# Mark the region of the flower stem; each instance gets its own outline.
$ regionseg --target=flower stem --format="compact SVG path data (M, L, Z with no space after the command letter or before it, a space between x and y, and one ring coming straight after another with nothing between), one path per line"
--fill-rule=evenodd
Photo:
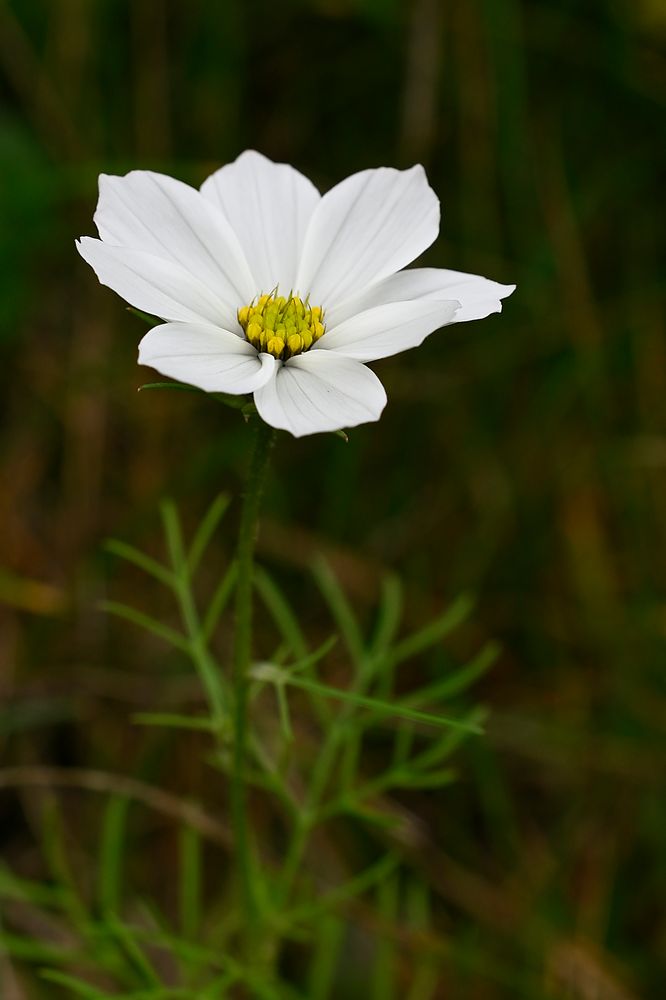
M234 703L234 747L231 789L231 809L236 856L238 863L244 907L250 928L256 923L258 909L252 857L249 838L245 781L249 672L251 664L253 568L257 523L270 453L276 433L262 421L258 421L241 516L237 555L236 619L233 669Z

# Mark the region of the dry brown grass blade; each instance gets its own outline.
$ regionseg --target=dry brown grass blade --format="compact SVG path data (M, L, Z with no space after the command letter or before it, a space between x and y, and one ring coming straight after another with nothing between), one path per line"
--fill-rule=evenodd
M637 1000L636 995L619 982L616 973L609 968L611 960L609 956L598 953L585 943L569 940L558 941L551 949L547 959L547 981L553 997L572 1000Z
M0 789L29 787L48 788L69 788L128 797L195 830L203 837L225 848L229 848L232 839L229 830L195 803L182 800L178 796L135 779L113 773L87 769L34 766L18 766L0 770Z

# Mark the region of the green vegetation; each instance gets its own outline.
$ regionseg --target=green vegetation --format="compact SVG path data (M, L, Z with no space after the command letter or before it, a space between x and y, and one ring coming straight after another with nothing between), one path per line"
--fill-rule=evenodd
M666 475L666 353L659 295L663 274L663 142L657 126L666 90L665 19L657 3L580 5L564 0L288 0L278 5L262 0L0 0L0 283L2 542L0 553L0 996L14 1000L69 997L433 1000L629 1000L660 995L666 867L663 846ZM260 847L259 942L249 956L237 950L239 915L230 849L228 692L240 495L251 435L240 414L197 392L135 392L154 375L134 365L143 323L97 282L73 249L74 237L91 232L98 174L149 166L196 184L249 145L298 166L324 189L367 165L423 163L443 206L442 235L422 261L519 283L501 316L435 333L420 350L376 364L390 398L382 421L348 434L294 441L280 434L266 490L255 580L255 657L249 695L256 736L248 762L253 849ZM309 802L307 825L293 805Z

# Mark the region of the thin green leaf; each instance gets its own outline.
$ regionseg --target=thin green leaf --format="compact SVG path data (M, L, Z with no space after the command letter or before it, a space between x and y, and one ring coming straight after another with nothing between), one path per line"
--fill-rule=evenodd
M319 812L318 817L320 821L341 815L353 816L357 820L387 830L400 826L402 821L400 817L380 807L364 802L367 785L354 794L344 795L330 802Z
M175 582L174 574L165 566L156 560L130 545L119 540L110 539L104 544L107 551L135 565L167 586L173 589Z
M67 891L58 885L52 885L21 878L2 865L0 869L0 898L4 898L27 901L34 905L58 908L62 903Z
M117 943L120 949L125 955L137 972L143 977L146 984L152 987L159 987L163 985L152 964L139 944L134 934L133 929L118 919L112 917L102 922L103 926Z
M309 669L326 656L337 643L339 637L331 635L322 645L302 659L286 666L281 665L279 655L274 656L271 662L254 663L250 672L253 679L263 682L276 684L283 683L286 678Z
M498 643L491 642L485 645L477 656L468 664L454 673L412 693L401 700L402 705L411 705L439 702L463 691L488 670L496 660L500 652L501 648Z
M363 740L363 734L366 727L367 717L363 719L363 725L350 726L350 730L342 748L340 768L340 786L345 791L353 788L357 780Z
M65 962L70 961L77 955L74 951L60 945L58 946L41 942L34 939L8 933L3 931L0 935L0 950L13 957L32 962Z
M170 558L175 575L180 581L186 569L186 562L182 534L178 512L175 503L170 499L164 499L159 506Z
M235 985L241 978L240 974L238 970L231 970L216 978L203 988L200 994L200 1000L220 1000L221 997L225 997L227 992L231 986Z
M67 853L65 842L65 831L58 800L52 800L44 811L42 823L42 836L43 852L54 880L63 887L62 907L72 925L78 930L84 939L88 936L91 924L91 919L85 903L73 874Z
M461 595L446 611L420 630L400 642L387 653L387 659L392 667L423 652L437 643L457 627L467 618L473 607L474 602L470 595Z
M195 534L187 555L187 563L190 575L194 575L201 559L220 521L228 509L230 502L230 497L226 494L219 494L208 509Z
M399 627L403 608L403 588L399 577L395 574L389 574L382 581L382 596L375 630L370 647L371 654L375 656L382 656L388 651Z
M298 678L289 676L286 682L290 684L323 696L352 704L357 706L372 709L378 716L403 718L439 727L450 727L464 730L472 733L479 734L483 731L477 726L457 719L437 715L403 707L399 704L394 704L335 688L304 678Z
M254 405L249 401L247 395L237 395L219 392L209 394L218 401L231 408L243 411L250 409L251 412L256 412Z
M321 914L331 911L343 904L363 894L389 876L399 866L399 859L395 854L389 853L355 877L330 891L319 896L316 902L299 907L286 914L286 922L310 922Z
M279 716L281 730L283 739L287 742L293 741L293 732L291 724L288 702L283 683L278 683L275 687Z
M198 716L190 716L172 713L135 713L132 717L132 721L137 724L160 727L214 732L217 728L216 723L208 717Z
M132 928L136 938L155 949L159 949L171 954L178 958L204 965L210 965L212 969L222 970L228 967L226 955L220 948L209 948L184 939L169 931L166 927L158 926L157 928L137 927Z
M106 808L103 823L98 870L99 874L99 886L98 891L100 910L105 913L115 913L119 909L122 893L122 877L126 821L130 800L123 796L112 796L109 801Z
M201 923L201 912L202 890L201 838L197 831L188 826L182 826L180 832L179 900L181 933L187 940L197 940Z
M381 881L378 886L377 901L377 906L383 926L386 930L381 936L377 943L372 973L371 994L374 1000L391 1000L395 997L396 977L396 964L397 960L395 932L390 933L397 920L398 902L398 880L396 874Z
M48 982L64 987L74 995L87 998L87 1000L100 1000L117 995L104 992L88 982L73 975L50 969L41 969L39 973L40 977Z
M189 655L191 651L190 645L186 637L149 616L131 607L118 602L105 600L100 602L99 607L103 610L122 618L162 639L176 648Z
M322 660L337 644L338 640L338 636L334 635L327 639L315 650L301 660L295 662L284 668L290 676L297 673L301 673L308 670Z
M329 802L319 813L319 821L344 813L352 813L365 819L369 807L365 804L366 800L375 798L388 790L396 788L423 788L443 786L455 780L456 774L452 769L423 774L410 769L411 762L407 761L404 765L398 765L390 768L376 777L353 789L345 790L341 796ZM369 818L373 819L376 814L371 811ZM381 816L387 815L381 812Z
M362 667L366 659L362 634L348 601L329 565L321 556L314 560L313 569L314 575L320 590L330 609L334 619L344 639L348 649L357 667Z
M395 787L400 787L416 789L421 789L438 788L453 783L458 777L458 773L453 768L446 768L444 769L436 770L422 774L406 771L397 773L391 784Z
M227 604L235 586L237 575L237 565L234 560L230 565L216 589L211 599L203 619L202 628L203 637L206 642L210 641L220 618Z
M468 732L461 730L449 730L420 753L411 758L409 765L412 769L424 770L442 762L467 738ZM464 716L463 720L482 729L482 725L488 713L482 707L476 707Z
M426 953L420 955L418 960L415 964L413 977L407 1000L432 1000L436 997L439 979L437 956ZM431 925L430 906L427 886L416 880L412 880L407 888L406 897L406 904L409 926L418 931L427 931Z
M221 968L235 974L239 980L249 985L254 991L253 995L270 1000L307 1000L300 993L281 980L275 983L267 981L264 970L243 964L218 947L214 949L205 948L185 941L163 930L158 932L135 928L136 937L148 943L161 948L174 955L210 964L214 968ZM191 990L187 997L192 997Z
M307 995L312 1000L328 1000L332 997L335 984L335 977L346 930L346 924L339 918L333 915L325 915L318 921L317 932L314 942L314 953L310 965Z
M287 601L267 572L259 567L256 567L254 573L254 582L260 596L280 633L289 646L294 656L302 660L308 656L308 645L297 619Z
M415 733L413 727L409 726L400 726L395 736L394 743L393 761L395 765L404 763L408 760L415 738ZM454 732L459 733L454 730L449 730L448 735ZM468 734L460 733L462 739Z

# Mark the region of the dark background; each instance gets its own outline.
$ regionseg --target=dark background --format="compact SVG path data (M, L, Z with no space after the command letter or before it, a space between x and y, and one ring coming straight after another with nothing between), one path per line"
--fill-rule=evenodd
M135 392L152 374L135 366L136 346L145 329L74 253L74 237L92 233L97 175L145 166L196 184L248 146L297 166L324 190L359 168L422 162L442 203L442 234L423 262L478 273L519 286L500 316L439 331L420 350L376 364L390 400L381 422L352 431L348 445L331 435L296 441L282 434L266 502L259 553L297 601L305 627L317 632L322 608L306 573L313 552L326 552L362 616L372 617L379 578L389 568L404 577L409 620L417 623L465 589L479 600L464 645L498 637L505 651L475 692L492 709L486 738L468 743L458 756L459 783L416 806L437 847L427 861L451 957L443 963L441 996L477 999L545 996L597 999L656 997L662 984L657 957L666 933L658 911L666 890L663 811L664 650L666 645L666 348L659 296L662 273L666 13L656 0L610 3L564 0L280 0L173 0L0 0L0 531L1 665L0 752L4 766L92 768L146 777L185 796L205 796L207 775L192 738L139 733L128 720L135 710L178 705L183 690L160 643L100 613L98 599L111 595L170 619L172 608L136 574L105 555L102 542L110 534L160 554L158 499L171 494L192 526L217 490L239 491L249 436L238 415L201 396ZM0 794L0 837L5 863L34 878L40 871L35 831L44 792L18 782ZM160 894L162 880L151 861L169 858L170 832L139 826L131 869L137 886ZM101 800L61 791L74 844L91 852ZM233 546L235 503L215 558Z

